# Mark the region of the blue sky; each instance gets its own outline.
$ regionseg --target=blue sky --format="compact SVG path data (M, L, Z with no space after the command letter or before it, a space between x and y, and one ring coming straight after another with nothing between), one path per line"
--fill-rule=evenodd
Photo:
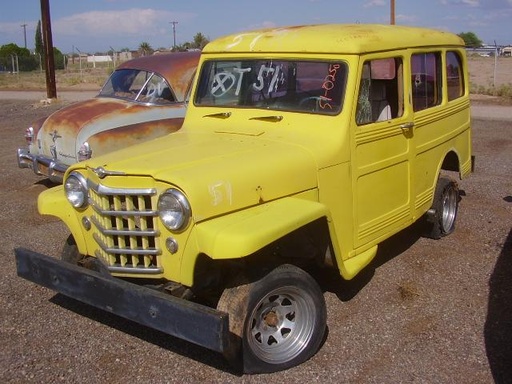
M175 32L177 45L192 40L195 34L201 32L210 40L226 34L264 27L326 23L390 23L390 0L240 0L236 1L228 0L87 0L83 1L67 0L50 0L53 44L64 53L70 53L74 46L82 52L92 53L124 48L137 49L141 42L148 42L153 48L172 47L174 39L172 20L177 22ZM429 27L458 33L472 31L485 43L512 44L512 0L396 0L396 24ZM0 15L0 45L14 43L21 47L25 46L24 29L22 25L26 24L27 48L33 49L36 24L41 18L40 0L14 0L3 6Z

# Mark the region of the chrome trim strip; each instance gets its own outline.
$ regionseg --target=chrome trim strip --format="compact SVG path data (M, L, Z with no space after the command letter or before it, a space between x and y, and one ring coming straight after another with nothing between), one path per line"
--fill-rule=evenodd
M17 148L17 156L18 166L21 168L29 168L33 170L36 175L48 177L52 182L58 183L62 183L64 175L69 166L65 164L43 155L33 155L29 153L28 149L24 148ZM41 170L45 167L45 171Z
M148 268L140 267L130 267L110 266L106 265L103 259L97 250L95 253L96 258L101 261L110 272L119 273L128 273L145 274L149 275L150 274L158 274L163 272L163 269L159 267L152 267Z
M128 249L116 247L108 247L99 237L95 232L93 235L94 239L104 252L119 255L138 255L145 256L143 255L153 256L157 256L161 254L160 250L156 248L142 249L138 248L132 249Z
M119 273L127 273L148 274L158 274L163 272L163 269L158 267L147 268L131 267L125 267L107 266L107 267L110 272Z
M88 187L93 190L100 195L130 195L128 196L137 195L156 195L157 191L155 188L134 189L130 188L115 188L107 187L101 184L97 184L92 181L88 178Z
M130 215L134 216L155 217L158 215L157 211L152 210L138 211L127 210L123 211L107 210L102 210L97 204L97 203L91 200L90 204L97 213L103 215L116 216L120 217L125 216L130 216Z
M104 235L130 236L159 236L160 232L157 230L141 230L119 229L118 230L112 229L108 229L104 228L98 220L92 215L91 220L92 222L99 231Z

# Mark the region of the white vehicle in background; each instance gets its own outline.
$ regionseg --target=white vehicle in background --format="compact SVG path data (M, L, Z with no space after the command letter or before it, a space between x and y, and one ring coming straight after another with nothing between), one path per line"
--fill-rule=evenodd
M124 62L117 67L95 98L70 105L35 123L25 131L27 146L17 150L17 159L19 167L32 169L36 174L47 177L53 182L61 183L66 169L74 163L81 161L174 132L180 129L184 119L188 96L201 52L181 52L142 57Z

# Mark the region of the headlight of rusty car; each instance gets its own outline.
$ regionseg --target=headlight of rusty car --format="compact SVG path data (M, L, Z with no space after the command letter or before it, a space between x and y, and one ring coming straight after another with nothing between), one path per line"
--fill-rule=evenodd
M158 202L158 210L159 216L165 227L172 231L177 232L184 230L188 225L191 215L191 209L187 199L181 192L175 189L169 189L160 195Z
M67 178L64 184L65 193L68 200L74 208L85 208L88 203L88 192L86 179L80 173L72 171Z

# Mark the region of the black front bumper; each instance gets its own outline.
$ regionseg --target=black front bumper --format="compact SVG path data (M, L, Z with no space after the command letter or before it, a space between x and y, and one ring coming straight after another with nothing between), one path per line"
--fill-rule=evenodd
M236 353L237 343L229 332L229 320L227 314L202 305L174 297L164 293L111 277L47 256L22 248L16 248L15 253L18 276L77 300L171 335L224 354L230 361Z

